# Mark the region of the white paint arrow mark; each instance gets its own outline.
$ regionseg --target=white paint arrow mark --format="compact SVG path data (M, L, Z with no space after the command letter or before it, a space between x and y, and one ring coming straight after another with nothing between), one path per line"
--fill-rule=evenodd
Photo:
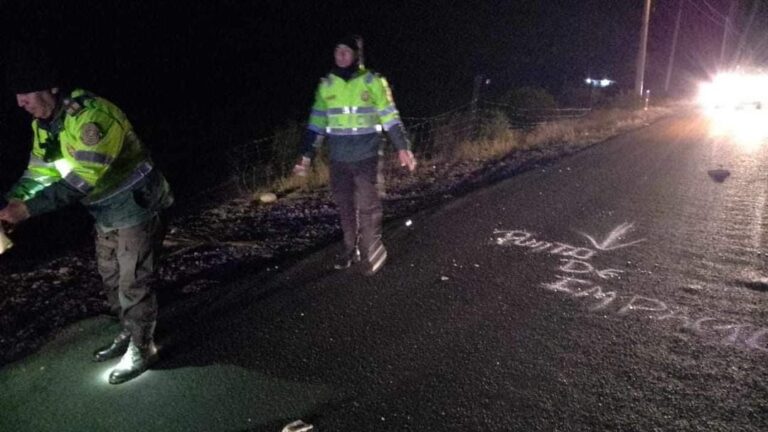
M622 240L625 235L634 228L634 223L630 223L624 222L612 230L610 234L600 243L599 243L590 235L580 232L580 234L586 237L592 244L596 248L600 250L607 251L623 248L645 241L647 239L641 239L622 244L618 244L618 241Z

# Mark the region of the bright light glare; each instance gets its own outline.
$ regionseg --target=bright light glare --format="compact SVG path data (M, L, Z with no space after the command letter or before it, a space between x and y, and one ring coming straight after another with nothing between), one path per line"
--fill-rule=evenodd
M717 74L711 81L700 84L698 99L700 105L706 109L723 109L768 108L764 105L768 102L768 74L755 74L735 72Z
M717 138L726 138L735 143L747 151L754 151L768 139L768 74L760 73L734 72L717 74L711 81L700 84L698 101L709 117L710 125L710 136Z
M768 127L766 127L768 116L763 110L753 110L743 111L725 110L710 117L710 136L714 138L728 139L738 145L744 150L748 152L752 152L756 150L764 143L768 141Z

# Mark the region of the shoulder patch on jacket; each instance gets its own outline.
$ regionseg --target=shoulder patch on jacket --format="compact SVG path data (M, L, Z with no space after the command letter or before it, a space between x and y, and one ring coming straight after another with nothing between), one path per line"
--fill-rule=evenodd
M66 113L71 116L75 116L79 114L85 108L81 102L76 99L71 98L66 98L63 103L65 107Z
M100 141L102 137L102 133L96 123L87 123L82 126L81 131L81 139L84 144L89 146L93 146L97 145Z

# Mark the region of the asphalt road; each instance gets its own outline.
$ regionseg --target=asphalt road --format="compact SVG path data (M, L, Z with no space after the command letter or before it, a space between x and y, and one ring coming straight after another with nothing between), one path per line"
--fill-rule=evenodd
M290 266L261 272L164 312L158 332L162 358L157 367L136 380L117 387L104 383L110 365L88 363L89 352L116 332L115 324L99 318L70 327L36 354L0 370L0 431L276 431L297 418L315 425L315 431L654 431L768 431L768 277L766 258L768 146L744 146L727 137L713 137L704 119L692 114L667 119L457 199L446 206L389 224L384 232L391 259L376 277L328 270L331 248ZM726 169L731 175L719 182L708 171Z

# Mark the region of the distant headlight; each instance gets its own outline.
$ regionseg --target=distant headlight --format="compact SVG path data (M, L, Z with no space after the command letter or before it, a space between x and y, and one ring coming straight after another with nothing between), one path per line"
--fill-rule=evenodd
M759 73L748 73L739 71L719 74L710 81L700 85L698 99L700 105L704 108L707 115L710 136L720 141L724 140L736 144L746 151L751 152L760 148L768 143L768 75Z
M716 75L711 81L700 84L698 98L699 104L706 109L764 109L768 100L768 75L739 72L729 72Z

